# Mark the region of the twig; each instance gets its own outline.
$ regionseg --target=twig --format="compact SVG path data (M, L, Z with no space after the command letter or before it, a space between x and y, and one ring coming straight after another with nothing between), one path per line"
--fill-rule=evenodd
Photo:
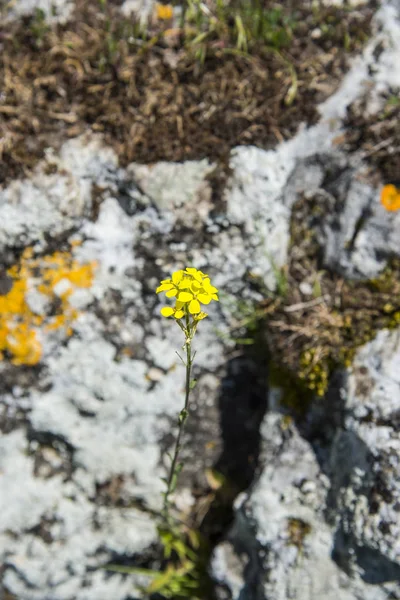
M371 149L369 151L361 152L358 157L362 160L368 157L382 149L388 146L396 139L393 135L392 137L386 140L384 140L377 144Z
M324 302L329 298L329 295L324 295L309 301L295 304L294 304L284 308L283 310L288 313L295 312L301 310L302 310L316 306Z

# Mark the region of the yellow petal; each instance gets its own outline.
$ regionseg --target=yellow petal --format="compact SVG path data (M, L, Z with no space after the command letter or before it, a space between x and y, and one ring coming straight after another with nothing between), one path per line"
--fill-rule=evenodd
M163 292L161 291L169 290L173 287L172 283L163 283L156 289L156 293Z
M174 315L175 318L178 319L182 318L184 315L184 311L182 310L177 310Z
M197 295L197 299L202 303L205 304L209 304L211 301L211 296L208 294L204 293L200 293Z
M209 293L217 293L218 291L218 289L211 285L210 279L208 278L206 278L203 282L202 284L204 289Z
M176 296L178 292L176 288L174 288L166 292L166 297L168 297L168 298Z
M193 294L190 294L192 293L181 291L178 296L178 301L183 302L183 303L190 302L193 298Z
M212 294L211 298L216 301L219 301L218 295L216 294Z
M178 285L179 289L186 289L191 287L191 280L187 278L184 278Z
M201 312L201 310L200 303L195 299L194 299L190 302L189 307L189 312L192 314L197 314Z
M179 283L183 278L184 272L181 270L177 271L172 274L172 282L176 285L180 284Z
M161 314L165 317L169 317L173 315L174 313L174 309L171 307L163 307L161 310Z
M176 300L176 304L175 306L176 310L181 310L185 305L185 303L178 300Z
M194 268L187 268L186 271L188 273L195 279L199 282L203 281L202 280L202 276L201 272Z
M201 320L207 317L208 315L208 314L204 312L200 312L200 313L195 315L194 318L197 321Z

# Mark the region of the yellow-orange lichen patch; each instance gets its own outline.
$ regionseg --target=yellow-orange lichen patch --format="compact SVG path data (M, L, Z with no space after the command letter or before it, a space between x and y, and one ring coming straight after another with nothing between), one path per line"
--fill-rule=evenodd
M71 324L77 318L79 313L70 303L70 297L76 288L88 288L92 285L95 267L95 263L81 264L68 252L57 252L53 254L35 258L31 248L27 248L23 253L19 263L8 269L7 274L13 281L12 287L6 295L0 295L0 359L9 358L14 365L35 365L40 361L42 354L42 348L39 338L39 333L42 326L48 331L63 328L66 336L70 336L72 332ZM43 314L37 314L28 301L28 293L33 291L43 295L49 309Z

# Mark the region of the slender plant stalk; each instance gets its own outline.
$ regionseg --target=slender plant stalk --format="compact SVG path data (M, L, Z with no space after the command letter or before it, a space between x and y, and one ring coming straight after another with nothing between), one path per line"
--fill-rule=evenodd
M179 415L178 422L178 433L175 444L174 452L169 473L167 480L167 489L164 495L163 514L164 518L168 523L169 519L170 499L171 494L175 489L178 476L182 466L178 463L179 453L181 449L181 440L185 424L189 415L189 405L191 386L191 373L193 362L193 356L191 350L191 343L194 332L191 331L189 314L186 312L186 327L184 330L185 335L186 357L186 374L185 397L185 404Z

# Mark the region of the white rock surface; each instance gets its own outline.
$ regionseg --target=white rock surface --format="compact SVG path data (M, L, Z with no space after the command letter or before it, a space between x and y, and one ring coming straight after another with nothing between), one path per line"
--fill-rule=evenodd
M82 241L72 252L79 262L97 261L92 288L75 292L70 300L82 313L74 325L74 337L63 347L51 333L41 332L45 370L28 390L17 388L1 398L10 416L26 411L29 430L23 425L2 438L0 545L5 570L3 580L5 586L22 600L44 599L51 595L52 600L122 599L138 592L136 587L144 577L134 576L127 578L94 570L110 561L114 555L131 556L142 552L156 541L155 521L147 513L133 508L105 506L95 498L101 486L120 480L120 495L129 506L132 501L156 509L160 508L165 466L160 443L169 432L182 405L184 378L184 369L174 351L182 345L182 334L173 323L161 320L159 313L160 302L154 292L158 280L169 273L163 270L147 275L147 263L141 255L141 243L152 244L153 257L158 252L155 236L168 234L172 227L167 212L163 217L143 194L132 191L132 202L142 202L140 209L131 217L121 208L119 188L128 178L126 172L119 170L113 152L103 147L98 137L85 137L66 143L59 156L51 155L50 160L62 169L62 174L45 175L46 160L37 170L32 181L17 181L1 192L1 241L6 246L34 244L35 250L46 252L46 233L52 237L73 230L70 237ZM223 346L206 322L198 334L199 368L218 369L223 363ZM97 222L91 222L91 188L94 182L105 191ZM117 356L117 348L128 342L142 357ZM30 293L28 300L32 308L46 312L47 306ZM143 298L143 286L150 277L151 301ZM158 380L150 380L148 373L152 365L160 369ZM53 465L53 452L61 457ZM96 316L96 306L103 318Z
M73 11L75 4L74 0L5 0L5 6L0 8L4 9L6 17L15 19L22 16L39 14L36 12L39 11L45 18L48 23L54 23L56 22L63 23L67 22Z
M117 159L113 151L104 147L99 137L84 136L67 142L62 148L59 157L49 150L45 160L40 163L31 179L13 181L6 189L0 189L0 250L7 246L26 246L34 244L39 248L44 246L44 235L48 234L54 237L81 223L82 218L87 217L92 205L91 191L94 181L99 187L111 185L109 173L116 179ZM58 170L52 174L46 174L46 168L50 164Z

